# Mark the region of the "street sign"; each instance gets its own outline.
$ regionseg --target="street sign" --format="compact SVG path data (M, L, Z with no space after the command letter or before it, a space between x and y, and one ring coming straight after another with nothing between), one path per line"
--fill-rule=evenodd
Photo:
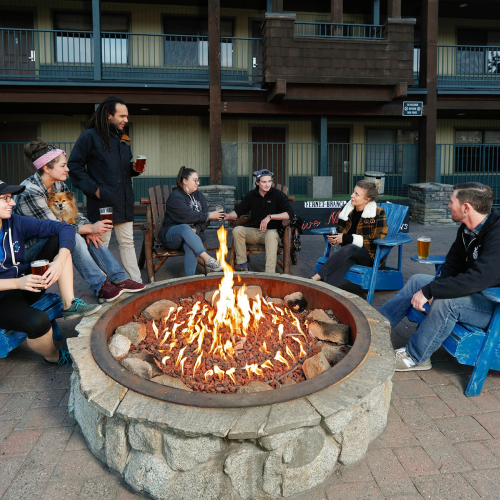
M414 101L405 101L407 102L403 102L403 107L402 116L422 116L423 110L423 102Z

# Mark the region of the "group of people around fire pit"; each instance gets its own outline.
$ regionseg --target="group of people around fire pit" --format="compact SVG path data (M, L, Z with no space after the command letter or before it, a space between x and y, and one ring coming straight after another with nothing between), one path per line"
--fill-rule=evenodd
M134 195L131 178L140 174L132 157L129 138L123 133L129 117L125 101L111 96L100 104L77 141L68 160L64 151L38 140L25 145L25 153L37 172L17 186L0 181L0 328L28 333L28 346L44 357L47 362L59 362L64 355L53 346L51 323L46 313L33 307L48 287L57 282L63 305L63 318L70 319L93 314L102 307L98 304L88 304L76 297L73 288L73 264L101 303L116 300L123 292L140 292L144 290L135 252L133 236ZM414 275L393 299L385 303L379 310L394 326L403 319L412 306L428 313L405 347L396 351L396 371L431 369L430 355L439 347L458 321L482 328L487 328L496 305L479 293L486 288L500 285L500 266L494 265L500 241L500 216L492 207L493 195L490 187L477 183L466 183L454 186L449 206L453 220L462 224L438 276ZM282 221L294 217L293 208L287 196L273 186L273 173L266 169L255 172L255 186L229 214L221 210L209 211L207 201L198 188L200 181L195 169L182 167L178 173L176 187L166 201L165 216L159 238L165 248L184 251L184 269L186 277L194 274L200 258L208 271L222 271L222 264L208 254L204 245L206 228L210 221L234 220L250 212L248 222L233 229L233 240L236 256L236 272L249 271L246 244L264 244L266 249L266 272L275 273ZM386 237L388 230L385 211L376 204L378 193L375 183L358 181L349 201L339 215L338 234L328 236L330 243L338 248L311 279L336 286L352 265L372 266L376 250L374 240ZM69 174L73 184L87 196L87 216L77 210L75 197L65 183ZM108 249L112 230L116 234L122 263L121 267ZM48 260L48 268L41 276L29 273L31 261ZM113 218L101 220L100 209L113 208Z

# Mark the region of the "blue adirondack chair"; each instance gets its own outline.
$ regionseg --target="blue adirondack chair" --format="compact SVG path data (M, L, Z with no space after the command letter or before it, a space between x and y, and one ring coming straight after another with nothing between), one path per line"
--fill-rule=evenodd
M53 338L60 341L62 338L60 331L57 324L56 319L62 316L62 301L59 295L52 293L45 293L32 307L46 312L51 321L53 333ZM27 338L27 333L10 331L4 329L0 329L0 358L6 357L9 353L11 351L20 345Z
M486 331L476 327L462 323L457 323L451 333L442 344L445 350L455 357L459 363L474 367L474 369L465 392L465 396L479 396L485 381L489 369L500 370L500 288L488 288L481 292L484 296L497 303L492 319ZM408 319L419 324L424 320L426 314L411 307L407 315Z
M379 204L386 214L388 229L388 233L386 238L378 239L373 242L377 245L377 249L373 267L353 265L343 278L359 286L364 290L368 290L367 302L372 305L374 290L399 290L404 286L403 275L401 270L402 262L402 245L413 240L408 234L399 233L400 229L408 210L408 207L396 204L388 203ZM379 265L383 258L388 256L393 247L399 247L398 260L398 264L397 268L384 267L383 269L379 269ZM330 248L328 244L324 254L317 262L315 268L315 273L325 263L329 256Z

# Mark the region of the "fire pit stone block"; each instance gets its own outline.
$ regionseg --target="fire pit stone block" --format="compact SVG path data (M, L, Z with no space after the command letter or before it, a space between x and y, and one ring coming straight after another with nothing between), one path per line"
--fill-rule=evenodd
M303 371L306 379L310 379L324 372L330 368L330 364L324 354L321 352L311 357L306 359L303 364Z
M254 439L264 435L264 426L266 425L271 408L270 406L265 406L261 407L255 407L246 409L245 413L238 419L229 432L228 439L233 440Z
M134 358L125 358L121 363L125 368L136 375L137 375L148 380L152 378L152 366L148 363L140 359Z
M162 435L160 431L146 424L138 422L131 422L128 431L128 437L132 448L139 451L153 454L162 452Z
M130 339L122 335L118 334L114 334L108 341L108 346L111 353L115 359L120 359L125 357L128 353L131 347L131 343Z
M146 338L146 325L139 323L135 322L131 322L123 326L118 327L115 331L116 334L122 335L130 339L132 345L137 345L141 342Z
M358 410L342 433L341 446L342 447L339 460L342 464L347 465L357 462L359 460L365 455L369 445L371 432L369 415L367 411Z
M160 300L155 302L143 310L141 314L147 319L149 320L153 319L157 322L168 316L168 314L171 308L177 309L177 304L172 301L168 300Z
M321 417L309 403L303 399L299 399L288 402L276 404L272 406L268 421L264 431L268 435L275 434L298 428L320 425Z
M106 460L109 467L122 474L125 468L130 448L127 438L126 431L126 423L120 419L107 419L105 429L105 433L106 439L105 444Z
M269 451L277 449L283 446L292 440L300 436L305 432L305 428L298 428L269 436L265 436L259 439L259 443L264 449Z

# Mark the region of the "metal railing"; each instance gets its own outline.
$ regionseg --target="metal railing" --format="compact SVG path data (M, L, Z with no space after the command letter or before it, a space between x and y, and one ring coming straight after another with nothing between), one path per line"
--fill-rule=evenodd
M500 86L500 47L480 46L446 45L438 45L438 86Z
M320 22L302 22L296 21L294 35L298 37L343 38L366 39L384 39L383 35L384 25L353 24L344 24Z
M495 205L500 203L500 144L438 144L436 147L436 181L452 185L465 182L479 182L489 186L493 189Z

